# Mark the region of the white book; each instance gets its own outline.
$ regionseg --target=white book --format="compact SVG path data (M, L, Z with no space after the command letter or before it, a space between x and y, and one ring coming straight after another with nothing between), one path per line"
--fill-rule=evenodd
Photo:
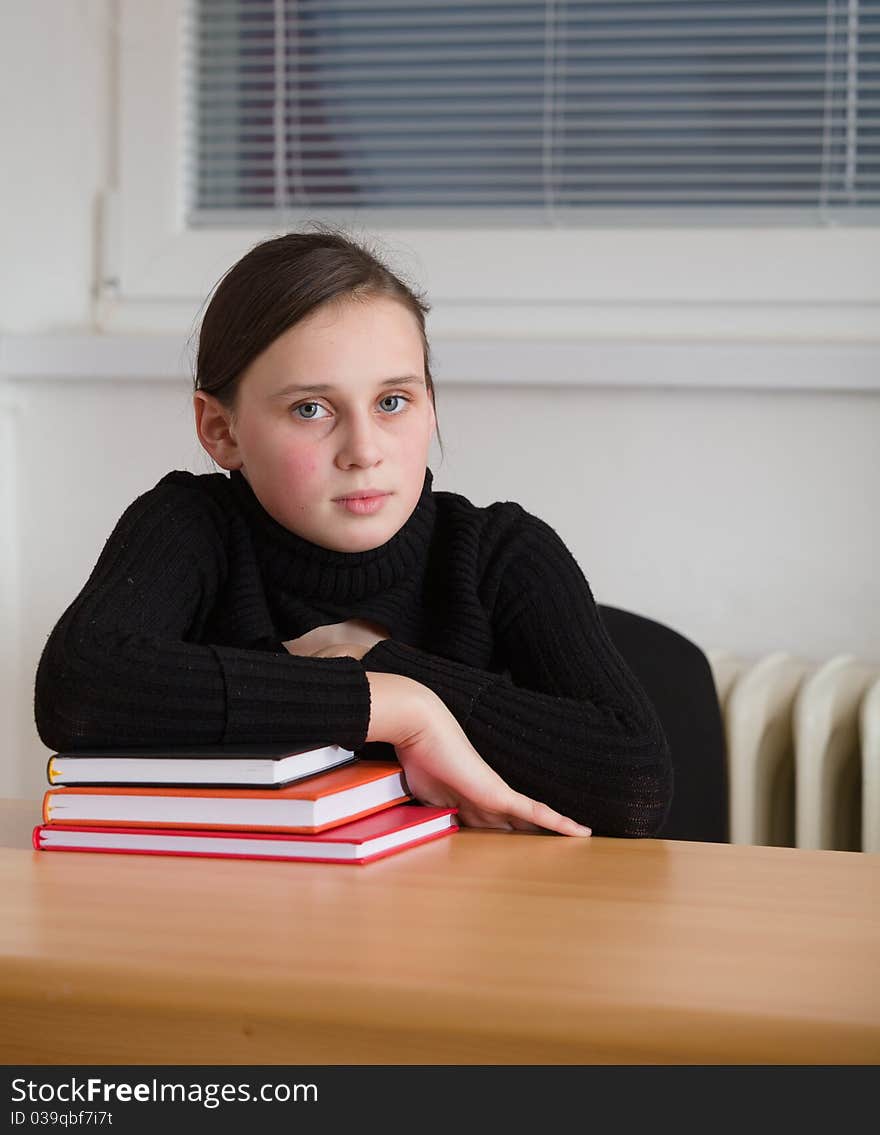
M335 744L299 747L280 744L256 744L252 745L182 746L108 749L58 753L49 758L47 776L51 785L119 785L132 784L166 786L201 784L222 787L256 786L261 787L283 786L345 764L355 759L352 751Z

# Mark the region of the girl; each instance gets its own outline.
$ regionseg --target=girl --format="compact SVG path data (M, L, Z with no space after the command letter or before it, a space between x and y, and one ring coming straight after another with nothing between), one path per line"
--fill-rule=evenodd
M337 233L319 231L271 238L252 249L221 280L202 319L193 406L199 442L226 474L170 473L130 506L119 521L84 588L57 624L45 647L36 678L35 718L41 738L51 749L260 742L337 743L365 757L397 756L414 797L425 803L457 807L464 825L583 835L647 836L659 830L670 802L671 772L667 745L655 712L608 638L579 565L552 528L511 501L479 508L458 494L434 491L426 457L437 425L423 302L372 253Z

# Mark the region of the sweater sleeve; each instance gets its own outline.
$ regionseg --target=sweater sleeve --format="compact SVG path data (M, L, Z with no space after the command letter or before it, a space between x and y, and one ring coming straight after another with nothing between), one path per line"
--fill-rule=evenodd
M161 483L130 505L111 534L86 584L51 632L39 662L35 688L35 719L40 738L54 750L127 745L250 743L281 741L292 745L333 742L354 750L364 744L370 717L370 691L362 663L352 658L315 659L199 642L199 633L225 580L226 558L223 522L208 499L175 485Z
M667 742L653 706L613 645L599 615L588 584L574 558L554 529L523 510L496 557L497 594L492 617L496 645L509 668L509 677L477 669L386 639L362 658L366 671L383 670L405 675L433 689L453 713L477 751L512 787L591 827L596 835L646 837L660 829L671 801L672 773Z

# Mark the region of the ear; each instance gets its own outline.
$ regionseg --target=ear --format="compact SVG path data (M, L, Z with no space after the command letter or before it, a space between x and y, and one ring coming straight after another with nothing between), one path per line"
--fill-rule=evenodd
M221 468L231 470L241 468L242 462L233 430L233 417L230 411L222 405L216 397L203 391L195 391L193 398L196 429L201 445Z

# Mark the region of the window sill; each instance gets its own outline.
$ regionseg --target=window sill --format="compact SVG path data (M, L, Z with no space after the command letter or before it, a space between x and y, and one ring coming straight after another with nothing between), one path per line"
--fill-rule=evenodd
M504 338L433 336L432 341L433 369L438 385L487 385L655 388L685 388L856 391L880 391L880 341L721 339ZM193 361L184 335L109 335L65 334L0 335L0 378L13 383L39 380L191 382Z

